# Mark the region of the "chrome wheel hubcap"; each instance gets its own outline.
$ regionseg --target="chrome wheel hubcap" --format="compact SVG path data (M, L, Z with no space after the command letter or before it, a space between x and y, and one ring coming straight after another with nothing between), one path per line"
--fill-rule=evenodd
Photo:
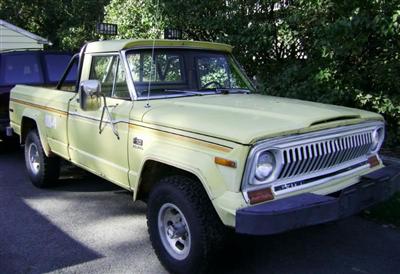
M28 152L28 157L29 165L31 170L35 175L39 172L40 168L39 153L36 144L32 143L29 145Z
M181 260L185 259L188 255L190 250L191 244L191 239L190 230L187 222L185 217L180 209L176 205L169 203L165 203L160 209L158 216L158 227L161 240L165 248L170 255L177 260Z

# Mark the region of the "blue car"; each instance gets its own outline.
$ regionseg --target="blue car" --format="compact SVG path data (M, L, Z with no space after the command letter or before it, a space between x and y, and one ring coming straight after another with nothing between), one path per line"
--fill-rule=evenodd
M10 90L17 84L24 84L36 86L56 86L58 82L61 78L73 54L62 52L40 51L9 51L0 53L0 139L4 139L6 134L6 128L9 124L9 102ZM76 68L73 68L66 78L66 83L74 84L76 79Z

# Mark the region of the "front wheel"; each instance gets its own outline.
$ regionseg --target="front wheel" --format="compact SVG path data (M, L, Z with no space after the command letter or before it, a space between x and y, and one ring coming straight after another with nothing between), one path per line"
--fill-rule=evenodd
M173 176L162 179L155 185L150 195L148 202L147 220L150 239L154 249L159 259L166 269L174 273L203 273L207 271L219 249L223 246L224 228L201 184L191 179L181 176Z
M37 187L42 188L47 187L55 183L59 177L60 169L60 162L58 157L47 157L44 152L37 130L31 130L28 134L26 138L25 145L25 161L28 174L33 184Z

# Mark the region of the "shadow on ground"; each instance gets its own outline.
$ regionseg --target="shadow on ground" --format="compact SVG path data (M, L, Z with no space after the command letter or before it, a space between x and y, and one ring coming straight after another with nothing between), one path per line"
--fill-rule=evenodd
M215 273L399 273L400 265L400 232L367 221L357 216L336 222L302 229L279 235L264 237L236 236L225 250L222 261L217 265Z
M21 156L12 154L6 161L4 155L0 155L0 223L0 273L40 273L47 272L73 265L97 259L102 257L102 255L70 237L70 236L55 225L47 217L35 210L26 203L26 198L38 197L42 194L35 189L19 184L26 181L25 175L25 171L20 168L13 168L13 161L22 161ZM15 151L15 147L7 151Z

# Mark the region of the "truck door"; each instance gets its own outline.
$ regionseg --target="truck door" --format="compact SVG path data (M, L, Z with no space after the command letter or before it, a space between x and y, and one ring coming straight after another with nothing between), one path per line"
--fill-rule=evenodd
M128 128L129 116L132 104L126 82L124 66L118 54L111 54L109 55L86 55L83 67L82 76L81 80L95 79L101 82L101 92L105 95L107 107L103 103L99 110L91 111L85 111L80 108L78 96L71 101L70 105L68 127L69 149L71 160L78 165L83 167L104 178L129 189L128 170L129 170L127 149L128 141ZM105 111L102 120L102 114L103 110Z

